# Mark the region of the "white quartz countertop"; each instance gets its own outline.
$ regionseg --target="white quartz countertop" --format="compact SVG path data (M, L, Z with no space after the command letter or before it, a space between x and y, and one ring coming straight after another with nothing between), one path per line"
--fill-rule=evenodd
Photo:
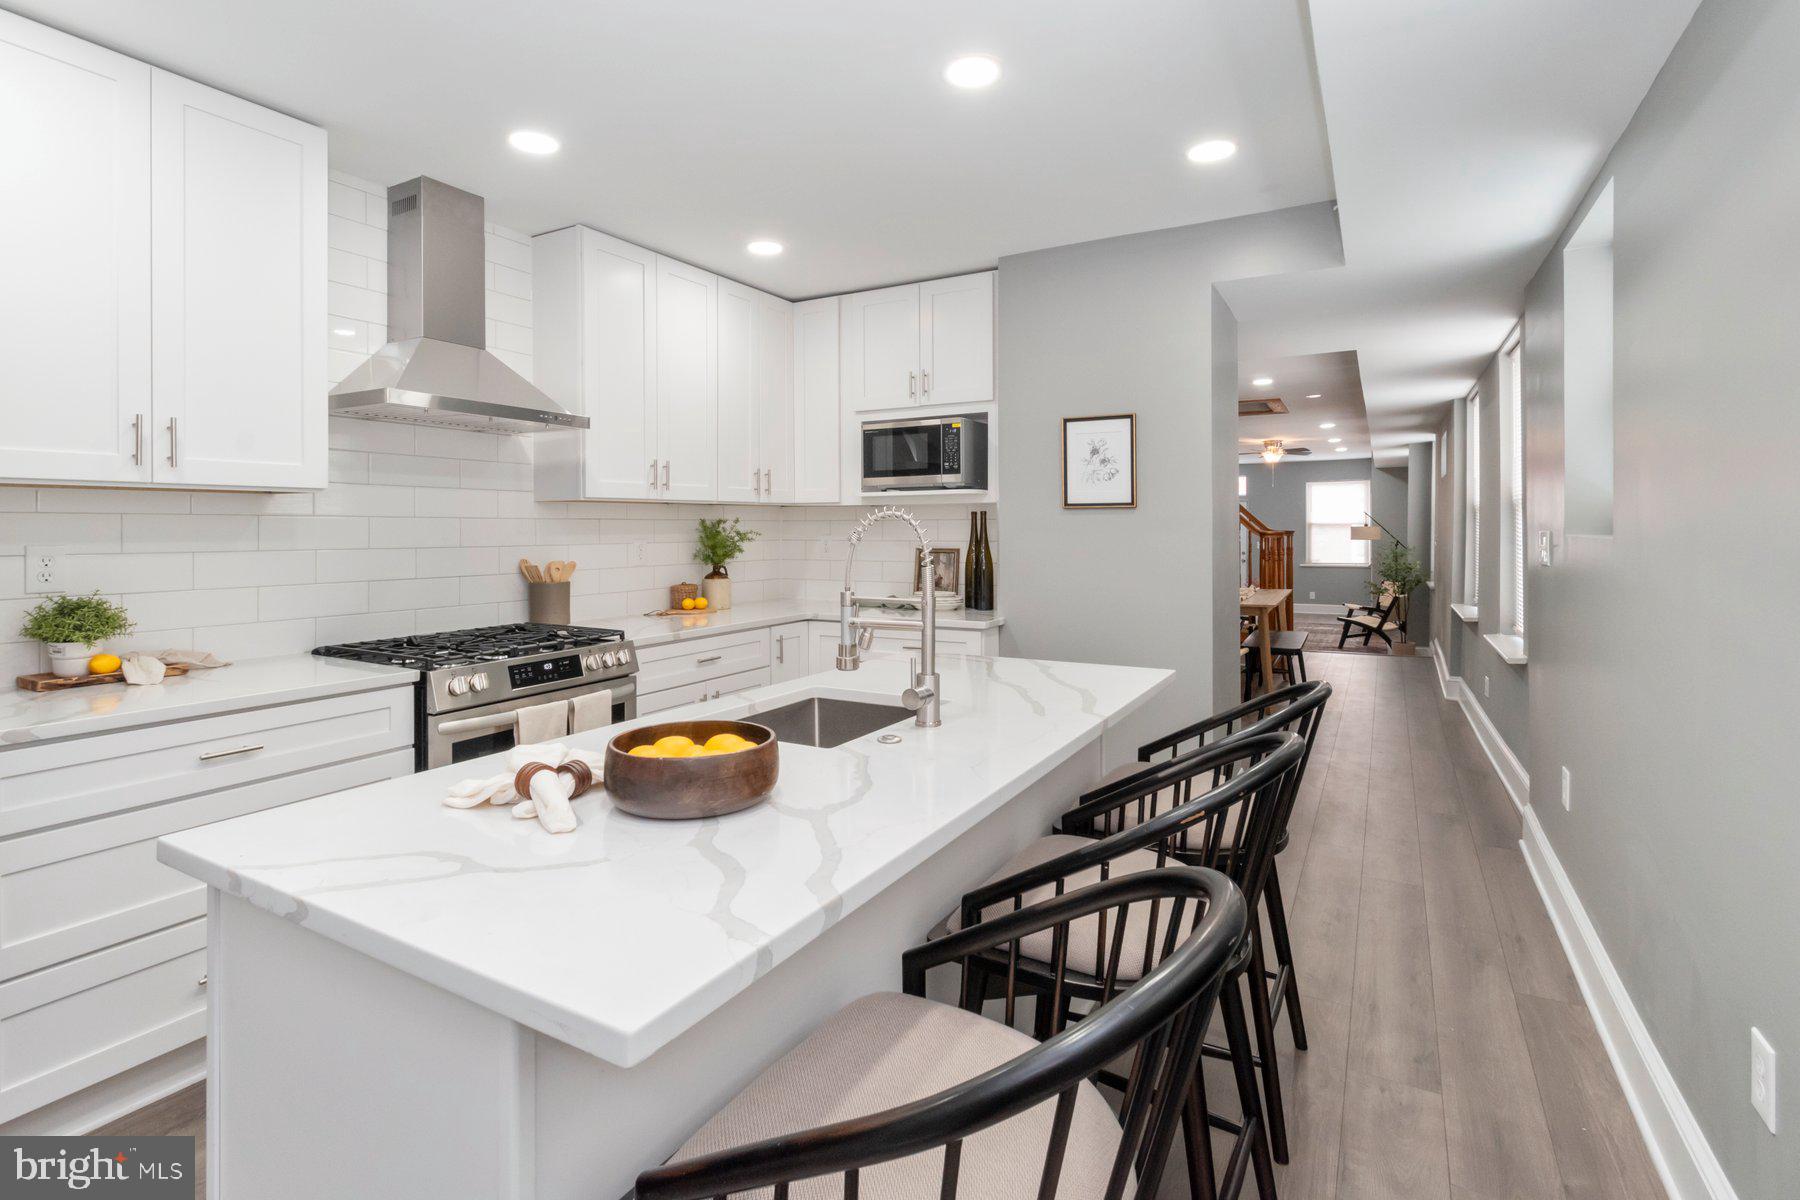
M779 785L767 801L737 814L698 821L656 821L623 814L598 790L576 800L579 830L555 836L499 807L456 811L440 804L452 781L504 771L503 759L479 760L304 801L164 837L160 860L234 896L616 1065L639 1063L1056 767L1170 683L1172 671L951 655L940 664L943 724L935 730L897 724L898 744L879 744L874 733L831 750L782 744ZM856 673L829 672L641 719L638 724L689 716L745 717L812 694L893 703L907 677L904 657L876 654ZM571 744L598 751L619 727L573 736Z
M418 671L298 654L250 660L208 670L199 670L152 685L103 684L42 693L15 690L0 700L0 744L35 743L246 709L417 683Z
M705 637L724 632L754 629L803 620L838 621L837 606L816 600L793 598L737 604L727 610L686 613L671 617L630 616L596 618L579 624L621 629L637 646L652 646L669 642ZM937 613L939 629L986 630L1004 625L1004 617L998 612L978 614L962 610ZM913 616L917 610L895 609L891 614L897 617ZM866 608L862 611L872 614L882 610Z

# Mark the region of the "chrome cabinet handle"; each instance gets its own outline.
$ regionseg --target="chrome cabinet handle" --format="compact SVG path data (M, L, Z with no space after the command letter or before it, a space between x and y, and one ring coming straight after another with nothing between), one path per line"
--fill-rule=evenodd
M695 665L705 665L720 661L725 657L721 654L698 658Z
M169 437L170 441L168 459L169 466L177 467L177 418L171 417L168 422Z
M929 372L922 372L921 377L921 392L928 395L931 389Z
M763 473L765 481L764 486L764 494L772 496L772 469L766 469Z
M668 490L670 486L670 464L669 460L663 460L662 465L662 486L663 490Z
M909 398L916 398L917 394L917 371L909 371Z
M134 465L143 465L143 433L144 415L140 413L133 416L133 441L134 447L132 461Z
M777 663L784 663L785 659L784 648L786 639L778 636L775 640L775 646L777 653Z
M658 460L653 458L650 462L649 469L649 478L648 485L653 491L657 486Z
M197 980L197 986L204 988L208 985L209 977L207 973L202 973Z
M759 497L763 494L762 480L763 474L761 471L753 470L752 475L754 494Z
M260 751L266 748L261 744L250 744L229 749L210 751L199 754L200 761L210 761Z

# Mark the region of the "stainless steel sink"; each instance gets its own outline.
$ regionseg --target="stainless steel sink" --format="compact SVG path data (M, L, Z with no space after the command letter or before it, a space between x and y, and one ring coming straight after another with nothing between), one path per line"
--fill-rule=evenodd
M914 713L906 707L823 697L814 697L750 715L746 719L769 726L781 742L824 748L835 747L887 726L913 719Z

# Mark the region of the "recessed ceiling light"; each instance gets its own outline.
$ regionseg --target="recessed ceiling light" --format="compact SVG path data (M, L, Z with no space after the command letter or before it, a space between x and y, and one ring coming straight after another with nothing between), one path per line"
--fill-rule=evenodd
M560 148L560 141L553 136L542 132L529 130L516 130L508 135L508 143L515 149L524 153L542 156L556 153Z
M1335 452L1340 453L1348 452L1348 447L1342 446L1337 447Z
M1304 398L1309 399L1318 399L1322 398L1322 394L1309 394Z
M1334 422L1324 422L1319 425L1320 429L1328 430L1336 427Z
M746 246L746 250L751 254L759 256L768 257L781 254L784 249L783 244L773 240L760 239L750 241Z
M1328 444L1336 444L1341 443L1343 439L1340 437L1333 437L1328 439Z
M1189 161L1198 164L1211 164L1224 161L1236 154L1238 148L1235 142L1227 139L1212 139L1199 142L1189 147L1185 154Z
M958 57L951 61L945 69L944 76L947 82L959 88L972 89L984 88L996 82L1000 75L1000 64L993 57L983 54Z
M1257 377L1252 380L1252 385L1259 388L1271 386L1274 382L1272 378L1268 377Z

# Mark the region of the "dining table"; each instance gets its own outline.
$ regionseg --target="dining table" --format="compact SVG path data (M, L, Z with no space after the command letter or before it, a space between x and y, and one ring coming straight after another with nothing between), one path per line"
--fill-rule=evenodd
M1288 601L1293 590L1285 588L1246 588L1240 590L1240 613L1256 619L1257 643L1261 672L1261 691L1266 692L1274 690L1272 638L1284 621Z

